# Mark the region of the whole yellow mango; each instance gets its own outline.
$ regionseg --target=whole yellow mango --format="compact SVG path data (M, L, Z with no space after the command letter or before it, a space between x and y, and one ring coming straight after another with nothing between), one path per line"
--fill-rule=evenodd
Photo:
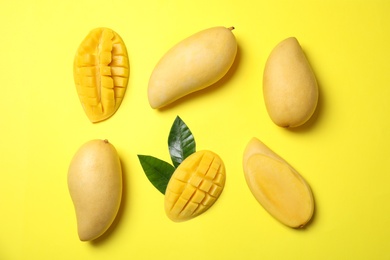
M179 222L185 221L194 218L208 210L215 202L219 197L223 190L225 183L226 176L224 164L220 157L216 154L207 150L203 150L194 153L189 156L180 164L171 177L166 189L165 196L165 211L167 215L172 221Z
M122 171L119 157L116 150L113 145L106 140L91 140L80 147L71 161L68 172L68 187L75 209L77 221L78 235L81 241L88 241L93 240L101 236L110 226L114 220L119 209L122 195Z
M263 80L263 92L266 108L271 119L276 125L283 127L296 127L302 125L310 119L316 108L318 100L318 87L316 78L308 61L299 43L296 38L290 37L279 43L272 51L269 56L265 66Z
M232 31L233 27L229 28L221 27L214 27L199 32L183 40L169 50L160 60L155 67L151 75L148 86L148 97L151 108L161 108L184 96L207 87L215 83L225 75L233 64L237 51L237 43Z
M296 228L304 227L311 220L314 210L314 200L311 189L303 177L282 158L271 150L266 145L256 138L253 138L246 146L243 157L243 167L246 181L250 190L256 199L273 217L289 227Z

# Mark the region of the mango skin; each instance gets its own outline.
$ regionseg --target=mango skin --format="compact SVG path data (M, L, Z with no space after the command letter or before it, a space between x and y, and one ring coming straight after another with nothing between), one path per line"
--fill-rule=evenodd
M316 78L308 61L299 43L296 38L291 37L282 41L273 49L268 58L265 66L263 78L263 93L266 109L271 119L276 125L287 128L300 126L307 122L312 116L317 106L318 100L318 86Z
M91 140L80 147L72 159L68 171L68 186L70 195L74 205L77 221L78 234L80 241L88 241L93 240L101 236L110 227L116 216L119 209L122 195L122 171L119 157L114 146L106 140Z
M311 220L314 210L314 198L310 187L301 175L282 158L269 148L257 138L252 138L245 148L243 159L243 166L245 178L248 186L253 195L266 211L276 219L287 226L293 228L302 228Z
M173 174L168 184L165 194L165 211L167 216L174 222L180 222L192 219L207 211L216 201L222 192L225 184L226 174L224 163L218 155L211 151L207 150L203 150L194 153L187 157L177 168Z
M232 28L218 27L214 27L199 32L183 40L169 50L160 60L155 67L149 80L148 89L148 98L150 106L155 109L163 107L189 94L207 87L215 83L225 75L233 64L237 51L237 42L232 32Z

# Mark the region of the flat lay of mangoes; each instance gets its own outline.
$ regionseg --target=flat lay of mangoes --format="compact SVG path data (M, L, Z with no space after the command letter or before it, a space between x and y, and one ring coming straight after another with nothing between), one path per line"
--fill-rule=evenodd
M224 189L225 181L228 176L222 158L212 150L196 150L194 135L181 118L177 116L168 135L168 146L172 164L149 155L138 155L141 166L150 182L165 196L165 211L168 218L175 222L188 221L206 212L218 199ZM147 90L148 101L152 109L160 109L189 94L211 86L225 76L235 61L237 50L237 43L234 33L235 28L218 26L200 31L179 42L163 55L151 73ZM122 193L122 171L119 156L114 146L107 140L89 140L79 148L70 163L68 174L68 186L76 213L78 236L81 241L89 241L100 237L111 226L120 208ZM119 34L108 28L96 28L89 33L81 43L75 55L73 68L75 85L80 102L89 120L94 124L111 118L119 108L125 95L130 72L128 56L125 44ZM254 136L248 143L241 159L246 183L255 198L269 214L286 226L293 228L302 228L311 220L314 210L314 198L310 187L303 177L286 161ZM291 128L303 125L310 119L316 109L319 94L316 78L297 39L290 37L282 41L272 50L264 67L263 82L263 93L265 106L272 122L283 128Z

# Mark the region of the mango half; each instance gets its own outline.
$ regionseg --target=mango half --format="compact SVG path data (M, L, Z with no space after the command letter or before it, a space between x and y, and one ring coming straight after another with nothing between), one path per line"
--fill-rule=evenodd
M252 138L245 148L243 159L243 167L246 181L249 188L256 200L276 219L287 226L294 228L302 228L309 222L312 217L314 210L314 199L310 187L301 175L282 158L269 148L257 138Z
M223 190L225 183L226 176L224 163L218 155L208 150L203 150L194 153L189 156L180 164L171 177L165 192L165 211L167 216L174 222L182 222L196 217L208 210L216 201L219 197Z
M229 28L221 27L214 27L199 32L183 40L170 49L159 61L155 67L150 77L148 87L148 97L149 103L152 108L161 108L189 94L207 87L215 83L223 77L228 71L234 62L237 51L237 43L232 31L233 27Z
M106 28L96 28L89 33L80 45L75 56L73 69L74 75L74 80L79 98L83 108L87 116L93 123L102 121L112 116L120 106L125 94L128 82L129 74L129 62L126 47L121 37L113 30Z

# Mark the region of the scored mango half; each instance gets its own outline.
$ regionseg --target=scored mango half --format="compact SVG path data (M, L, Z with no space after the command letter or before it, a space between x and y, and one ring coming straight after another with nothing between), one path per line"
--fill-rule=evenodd
M167 215L172 221L179 222L185 221L193 218L205 212L216 202L223 190L225 183L226 176L224 163L218 155L208 150L203 150L194 153L187 157L177 168L169 181L165 194L165 211Z
M127 51L124 43L120 36L112 30L107 28L96 28L90 32L80 45L74 59L74 80L79 98L84 110L90 121L94 123L105 120L113 115L119 107L124 97L128 82L129 74L129 64Z

